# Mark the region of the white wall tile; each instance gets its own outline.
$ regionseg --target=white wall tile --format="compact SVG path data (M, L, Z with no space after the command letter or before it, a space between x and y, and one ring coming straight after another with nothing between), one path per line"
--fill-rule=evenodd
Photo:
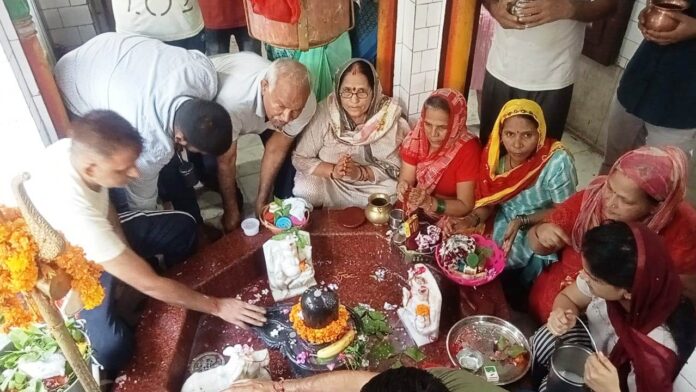
M77 27L70 27L68 28L64 28L51 30L50 34L53 39L54 43L68 47L78 46L82 44L82 40L80 36L79 31Z
M417 0L417 4L424 4L431 3L437 1L441 1L439 0Z
M411 115L409 115L408 120L408 122L411 128L415 127L416 124L420 117L420 115L418 112L417 114Z
M17 40L18 38L16 31L7 11L4 5L0 8L0 24L6 35L8 40Z
M642 42L643 38L643 36L638 27L638 24L634 22L630 22L628 25L627 31L625 37L630 40L638 43Z
M70 1L68 0L39 0L39 4L41 9L57 8L62 7L66 7L70 6Z
M399 101L402 107L403 112L407 114L408 112L408 106L409 102L408 102L410 97L407 91L402 87L400 87L400 101Z
M414 52L419 51L426 50L428 46L428 37L429 29L425 28L420 29L416 29L414 33L413 50Z
M435 71L428 71L426 73L424 85L425 91L429 93L435 90L437 82L437 75Z
M413 74L421 71L421 60L422 52L415 52L413 53L412 62L412 66L411 73Z
M30 95L33 96L39 95L39 91L28 61L19 41L11 41L10 44L18 65L20 67L21 73L26 83L27 88Z
M402 65L401 57L401 53L403 45L401 44L395 44L394 64L393 86L398 86L400 83L401 63Z
M439 33L440 27L438 26L434 26L436 27L430 27L428 31L428 49L433 49L438 47L440 43L440 38Z
M85 42L96 36L97 34L95 30L94 25L90 24L90 25L79 26L78 28L80 36L83 42Z
M431 93L431 91L429 91L419 94L419 112L422 110L424 103L427 100Z
M409 91L411 95L415 94L419 94L425 91L425 73L416 73L411 76L411 82Z
M65 27L70 27L91 24L93 23L91 15L87 5L80 6L61 8L58 9L62 20Z
M437 69L438 63L438 49L432 49L423 52L423 57L421 63L421 71L433 71Z
M402 47L401 58L402 63L401 66L401 71L400 86L404 88L408 92L410 88L410 81L412 65L412 54L411 50L404 46Z
M413 39L415 15L415 5L409 0L400 0L405 3L404 8L403 28L403 32L402 43L411 50L413 47Z
M636 3L634 5L630 19L630 20L638 22L638 17L640 13L644 8L644 5L643 5Z
M431 27L432 26L437 26L442 24L442 3L432 3L428 5L427 26Z
M403 23L405 8L405 1L397 1L397 14L396 35L395 40L396 44L402 43L403 29L404 21Z
M624 39L620 52L621 56L626 57L624 58L630 59L632 58L639 45L639 44L627 39Z
M415 17L414 28L418 29L421 28L426 27L426 23L428 15L428 7L427 3L422 5L418 5L416 6Z
M52 29L60 28L64 27L59 13L57 9L47 9L42 11L45 19L47 28Z
M87 4L87 1L85 0L70 0L70 2L71 6L82 5Z
M619 56L617 59L617 65L622 68L625 68L627 64L628 60L628 59L622 56Z
M419 102L419 94L415 94L410 96L409 101L409 115L413 115L414 114L419 113L420 109Z
M50 117L43 99L42 96L38 95L33 97L34 105L38 112L38 116L43 124L43 128L50 134L55 134L55 128ZM35 119L39 125L38 119Z

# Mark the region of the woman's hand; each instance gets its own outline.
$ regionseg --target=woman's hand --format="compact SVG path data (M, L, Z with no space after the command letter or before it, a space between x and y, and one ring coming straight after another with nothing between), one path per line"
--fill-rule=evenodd
M274 389L274 382L266 380L245 380L233 383L231 387L222 392L273 392L277 389Z
M574 327L577 321L577 315L570 309L556 308L551 312L547 321L547 327L550 332L555 336L560 336L564 334Z
M538 238L538 241L544 248L554 250L560 249L571 243L570 237L557 225L550 223L544 223L536 227L536 234Z
M503 238L503 242L502 249L506 256L511 249L515 239L522 225L522 219L515 218L510 221L504 234Z
M347 174L347 162L351 159L349 155L345 154L339 158L338 162L334 166L331 174L334 179L340 179L344 178Z
M595 354L590 355L586 361L584 371L584 383L595 392L620 392L620 386L617 369L607 357L602 353L600 352Z
M414 209L418 208L422 208L424 210L429 209L430 195L424 189L415 187L410 190L407 202L410 208Z
M402 202L402 204L405 200L404 198L406 194L410 188L410 186L406 181L402 180L397 184L397 194L398 200Z
M360 180L361 173L360 169L360 165L354 161L349 156L346 162L346 176L353 181L356 181Z

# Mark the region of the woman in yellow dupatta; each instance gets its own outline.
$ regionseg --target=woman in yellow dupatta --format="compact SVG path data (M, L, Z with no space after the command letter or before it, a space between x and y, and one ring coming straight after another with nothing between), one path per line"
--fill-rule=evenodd
M480 176L476 186L476 209L455 224L455 230L464 230L488 221L489 217L495 214L492 227L487 228L496 242L502 245L507 254L507 270L522 270L522 276L517 277L527 286L538 276L543 266L557 260L556 255L540 256L533 253L526 243L526 228L542 220L553 206L566 200L576 191L577 177L572 158L560 142L546 137L546 124L541 107L533 101L525 99L516 99L507 102L500 112L481 158Z

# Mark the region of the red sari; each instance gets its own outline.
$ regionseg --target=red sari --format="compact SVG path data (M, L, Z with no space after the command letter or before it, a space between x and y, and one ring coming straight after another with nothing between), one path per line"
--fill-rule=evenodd
M431 195L434 191L447 169L459 154L462 149L468 146L474 148L476 152L480 154L477 141L472 145L467 142L477 140L476 136L469 132L466 126L467 112L466 100L460 92L450 89L438 89L430 95L442 98L448 102L449 110L449 121L447 135L439 149L431 153L430 146L425 130L424 118L426 110L421 111L421 116L413 130L405 138L400 149L400 154L403 160L416 165L416 187L424 189ZM478 162L479 156L474 156L471 162Z
M611 171L619 170L637 183L646 193L660 202L655 214L649 217L643 222L663 240L674 264L677 273L685 275L696 274L696 209L683 200L685 195L686 166L687 160L685 154L676 148L643 147L627 153L618 160ZM532 288L529 299L531 313L545 323L557 294L565 287L574 281L582 267L580 252L580 245L585 232L603 222L601 196L605 192L606 176L597 177L585 190L579 192L555 208L547 218L546 222L555 224L571 235L572 245L564 247L560 252L559 262L550 265L537 279Z

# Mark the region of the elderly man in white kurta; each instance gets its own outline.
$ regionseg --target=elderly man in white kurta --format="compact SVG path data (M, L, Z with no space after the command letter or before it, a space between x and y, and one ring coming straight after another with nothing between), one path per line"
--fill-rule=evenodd
M311 90L309 75L307 70L301 63L288 59L279 59L272 63L253 53L243 52L234 54L219 55L211 58L218 72L220 87L216 100L229 112L232 121L233 141L231 149L218 159L219 180L225 212L223 219L223 225L227 231L234 229L239 223L238 201L235 192L235 185L237 142L240 135L249 134L261 134L268 130L275 131L265 143L265 150L262 160L258 196L255 203L257 213L259 213L270 196L274 181L280 169L284 164L291 166L287 157L296 136L300 134L312 117L316 109L316 99Z
M157 208L158 193L164 192L177 210L188 212L201 224L202 220L193 188L188 186L178 171L181 161L175 152L185 147L192 151L220 155L230 148L232 131L229 116L223 107L212 101L217 92L217 76L214 66L206 56L200 52L171 46L154 39L128 34L106 33L97 36L64 56L55 66L55 76L68 110L78 116L98 109L114 111L126 119L137 129L144 141L143 151L136 163L141 176L125 187L128 205L133 210L153 210ZM160 181L160 171L164 180Z

